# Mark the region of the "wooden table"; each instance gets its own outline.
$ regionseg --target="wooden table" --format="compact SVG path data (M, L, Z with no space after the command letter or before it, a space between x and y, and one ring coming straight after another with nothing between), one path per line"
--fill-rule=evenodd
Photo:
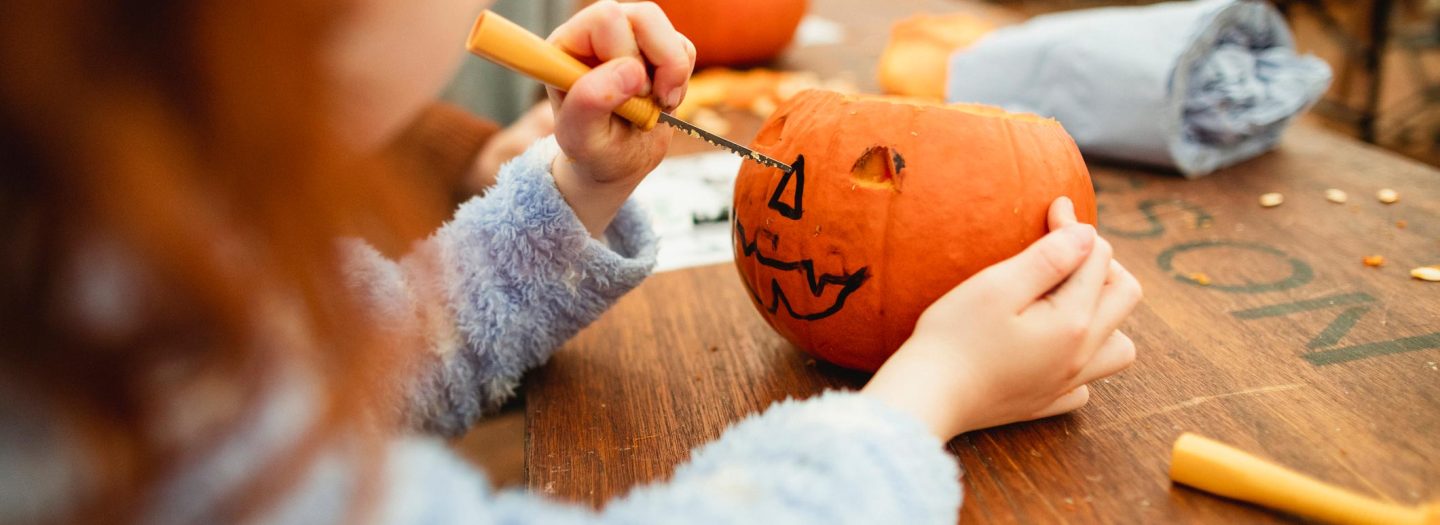
M1101 209L1101 230L1145 287L1147 297L1124 327L1140 349L1134 368L1094 385L1092 404L1072 415L970 433L948 444L965 471L963 520L971 523L1096 522L1279 522L1286 517L1169 484L1167 473L1170 444L1184 430L1215 437L1332 482L1389 500L1410 504L1440 498L1440 285L1408 278L1411 267L1440 263L1440 172L1330 132L1297 126L1274 153L1197 181L1136 169L1092 163ZM799 352L773 332L753 309L731 265L718 265L655 275L526 380L527 484L534 492L596 506L640 483L663 479L696 447L719 436L726 426L787 396L808 397L826 388L858 388L867 376L820 363ZM866 1L816 1L816 9L853 8L863 20ZM1286 204L1268 210L1257 205L1257 196L1274 190L1286 195ZM1377 203L1373 193L1384 186L1401 192L1399 204ZM1327 203L1322 193L1333 186L1350 192L1348 204ZM1360 260L1371 253L1386 256L1385 267L1367 268ZM1208 287L1189 278L1197 272L1210 277Z

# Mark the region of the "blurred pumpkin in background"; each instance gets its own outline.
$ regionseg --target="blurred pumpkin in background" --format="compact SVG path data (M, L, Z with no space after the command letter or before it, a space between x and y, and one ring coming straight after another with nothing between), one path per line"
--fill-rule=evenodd
M1096 204L1089 174L1075 143L1056 120L1026 114L1011 114L990 106L929 104L891 97L848 95L812 89L801 93L779 107L764 124L751 148L794 166L792 174L745 161L735 183L733 226L734 261L756 308L777 332L812 355L845 367L874 371L909 337L921 312L939 297L980 270L1015 255L1047 233L1046 215L1051 202L1062 195L1072 198L1080 221L1096 224Z
M956 51L968 47L996 28L997 24L976 16L958 13L946 15L917 15L898 22L892 27L890 38L877 67L880 84L885 93L941 101L945 98L946 79L949 57Z
M678 30L692 41L697 51L697 67L751 65L768 61L779 55L790 43L808 7L808 0L651 0L660 6Z

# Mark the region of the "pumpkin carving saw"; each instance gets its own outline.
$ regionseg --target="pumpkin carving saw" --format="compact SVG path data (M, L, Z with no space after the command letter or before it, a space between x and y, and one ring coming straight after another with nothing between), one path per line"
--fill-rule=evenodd
M736 178L732 223L735 264L757 310L776 331L806 352L844 367L873 371L908 338L921 312L934 300L980 270L1017 253L1045 234L1048 205L1061 195L1072 198L1081 222L1096 223L1095 199L1088 172L1072 139L1055 120L972 105L944 106L892 98L857 96L814 90L797 95L770 115L751 148L781 161L793 159L791 174L745 162Z

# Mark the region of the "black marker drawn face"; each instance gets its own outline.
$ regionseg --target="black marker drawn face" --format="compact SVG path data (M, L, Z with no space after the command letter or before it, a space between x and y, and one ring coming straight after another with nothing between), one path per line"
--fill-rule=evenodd
M735 180L732 248L737 271L761 317L782 337L816 358L856 370L877 370L913 333L917 320L934 301L961 282L1024 249L1044 235L1049 204L1062 195L1070 197L1082 221L1094 224L1094 202L1087 168L1074 142L1057 122L1040 117L1008 114L996 108L915 103L902 99L811 90L798 93L775 109L750 143L753 150L780 160L796 159L797 169L791 176L749 161L742 164Z
M853 271L837 273L822 273L816 270L816 264L813 258L785 259L779 255L779 246L785 239L764 225L745 225L735 213L734 234L740 249L736 256L750 258L771 272L762 272L761 283L745 282L753 298L765 311L773 315L782 308L792 318L809 321L824 319L842 310L848 297L862 286L870 277L869 266L863 266ZM793 172L782 175L772 193L767 206L775 215L771 220L786 221L801 221L805 215L805 159L801 154L792 164ZM803 277L803 286L792 290L782 286L778 274L789 274ZM768 286L762 282L768 279ZM807 300L794 300L803 297Z

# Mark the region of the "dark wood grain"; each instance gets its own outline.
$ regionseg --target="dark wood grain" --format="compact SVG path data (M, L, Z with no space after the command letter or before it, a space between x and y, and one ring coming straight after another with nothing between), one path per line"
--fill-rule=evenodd
M531 490L597 504L639 482L664 477L694 447L716 438L728 424L778 399L807 396L824 389L862 385L864 375L825 365L791 349L754 313L730 265L719 265L655 275L571 343L527 380L527 472Z
M1147 298L1124 327L1140 348L1134 368L1093 386L1093 403L1073 415L970 433L949 444L965 471L963 520L972 523L1282 522L1284 516L1171 485L1166 474L1170 445L1183 430L1205 434L1362 493L1405 504L1440 499L1440 284L1409 279L1410 267L1440 263L1440 172L1329 132L1297 126L1278 151L1194 182L1146 170L1091 163L1102 207L1101 229L1145 287ZM718 265L655 275L565 347L527 380L527 484L535 492L596 506L636 485L665 478L697 446L717 437L726 426L787 396L810 396L824 389L858 387L866 376L815 362L776 336L752 308L732 265ZM1255 199L1271 190L1285 194L1285 205L1261 209ZM1401 192L1401 203L1383 206L1373 195L1384 186ZM1351 193L1348 204L1327 203L1322 193L1333 186ZM1362 256L1385 255L1385 267L1365 267ZM1185 277L1204 272L1213 282L1205 287ZM856 2L816 1L816 10L831 8ZM755 123L741 120L736 131L753 133Z

